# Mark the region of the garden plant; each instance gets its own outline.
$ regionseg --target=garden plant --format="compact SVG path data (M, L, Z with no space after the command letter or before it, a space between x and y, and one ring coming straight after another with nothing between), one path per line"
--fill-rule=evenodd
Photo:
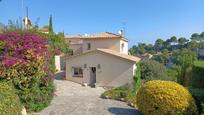
M7 80L13 83L18 95L20 98L22 104L30 111L40 111L49 104L52 98L54 89L53 80L54 74L53 57L54 55L51 47L48 42L48 39L42 37L31 32L25 31L14 31L10 32L5 32L0 35L0 61L1 59L0 68L0 80Z
M188 90L181 85L175 82L169 81L156 80L152 80L145 83L139 90L136 97L136 101L138 109L145 115L197 115L197 108L194 100L192 96Z

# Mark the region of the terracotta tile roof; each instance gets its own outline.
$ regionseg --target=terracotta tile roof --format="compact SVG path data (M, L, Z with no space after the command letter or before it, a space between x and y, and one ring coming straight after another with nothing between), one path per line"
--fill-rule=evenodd
M70 44L83 44L83 41L79 38L73 38L71 39L65 39L66 42Z
M40 28L39 31L44 32L48 32L50 31L46 28Z
M138 57L133 56L121 53L118 52L113 50L100 48L97 48L96 50L106 53L116 56L122 58L133 61L138 62L140 61L140 58Z
M80 38L84 35L78 34L74 35L65 35L65 38L69 39L70 38Z
M101 32L99 33L92 34L88 34L80 35L82 34L72 35L66 35L65 38L66 39L76 38L85 39L102 38L119 38L123 39L127 41L128 40L120 35L108 32Z
M138 57L133 56L121 53L118 52L113 50L100 48L96 48L98 49L93 50L80 54L68 57L69 60L69 58L73 58L79 56L80 56L94 52L98 52L96 51L108 54L121 58L135 62L139 62L141 59Z

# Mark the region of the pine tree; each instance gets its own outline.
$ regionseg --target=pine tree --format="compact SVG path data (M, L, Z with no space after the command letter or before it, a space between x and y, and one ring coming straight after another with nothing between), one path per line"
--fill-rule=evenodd
M50 15L49 24L49 33L53 33L53 29L52 20L52 15Z

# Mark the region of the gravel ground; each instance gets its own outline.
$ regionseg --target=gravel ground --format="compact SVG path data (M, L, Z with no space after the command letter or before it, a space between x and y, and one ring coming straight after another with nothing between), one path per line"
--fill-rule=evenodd
M104 89L100 87L94 88L87 87L83 87L79 84L68 81L62 80L55 80L54 82L56 86L56 90L54 98L51 103L51 105L40 112L40 115L139 115L139 113L136 109L132 108L125 103L123 102L113 100L105 99L101 99L100 96L105 90Z

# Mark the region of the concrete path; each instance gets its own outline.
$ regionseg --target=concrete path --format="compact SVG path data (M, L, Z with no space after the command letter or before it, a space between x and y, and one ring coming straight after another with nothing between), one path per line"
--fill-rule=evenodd
M55 93L56 95L51 103L51 105L40 112L40 115L139 115L139 112L135 109L130 107L125 103L123 102L106 99L101 99L100 96L104 91L104 89L100 87L97 88L83 87L79 84L68 81L62 80L55 80L54 82L56 86L56 91Z

